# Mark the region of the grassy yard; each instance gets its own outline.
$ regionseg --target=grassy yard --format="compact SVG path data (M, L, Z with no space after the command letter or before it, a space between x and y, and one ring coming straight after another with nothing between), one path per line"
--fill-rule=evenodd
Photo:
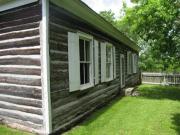
M138 89L141 94L139 97L128 97L118 98L113 101L105 107L97 111L93 114L86 120L82 123L72 129L71 131L64 133L64 135L180 135L180 88L174 87L146 85L141 85ZM0 135L3 133L3 135L30 135L25 133L22 133L16 130L10 129L4 126L0 126Z
M26 132L19 131L15 129L8 128L7 126L1 125L0 126L0 135L34 135Z
M180 135L180 88L174 87L146 85L142 85L138 88L141 94L139 97L125 97L121 99L117 99L108 105L107 107L103 108L96 112L88 119L74 128L70 131L63 135Z

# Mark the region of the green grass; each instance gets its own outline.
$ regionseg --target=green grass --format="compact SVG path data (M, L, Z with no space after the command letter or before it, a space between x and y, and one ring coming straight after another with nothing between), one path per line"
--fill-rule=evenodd
M139 97L127 97L119 98L115 100L111 103L105 107L97 111L81 124L73 128L71 131L64 133L64 135L180 135L180 88L174 87L163 86L147 85L141 85L138 89L141 94Z
M0 125L0 135L34 135L26 132L24 132L14 129L10 128L4 125Z

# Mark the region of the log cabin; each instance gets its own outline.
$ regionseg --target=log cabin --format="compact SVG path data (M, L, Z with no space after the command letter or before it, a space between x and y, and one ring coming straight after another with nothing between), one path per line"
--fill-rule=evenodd
M102 106L120 93L123 88L136 85L139 81L138 58L138 53L140 49L134 42L101 17L80 0L0 0L0 117L3 123L12 127L40 134L50 134L64 131L73 126L97 108Z

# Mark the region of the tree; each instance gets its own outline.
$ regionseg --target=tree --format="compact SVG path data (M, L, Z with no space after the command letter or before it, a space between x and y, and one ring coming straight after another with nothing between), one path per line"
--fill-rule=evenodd
M106 11L102 11L99 13L105 20L109 22L113 25L116 26L115 14L111 11L113 10L110 10Z
M157 65L160 61L163 66L163 70L165 71L169 70L170 67L172 69L170 70L175 70L179 68L180 66L180 60L179 62L180 54L180 32L178 28L180 27L179 22L180 17L179 12L179 7L180 4L178 0L133 0L137 3L138 3L135 7L125 9L126 13L124 17L118 20L117 27L122 31L128 36L134 40L140 45L144 48L151 48L147 50L145 50L149 52L144 54L150 54L152 58L154 63L152 63ZM153 67L149 67L150 69ZM148 70L148 68L145 69Z

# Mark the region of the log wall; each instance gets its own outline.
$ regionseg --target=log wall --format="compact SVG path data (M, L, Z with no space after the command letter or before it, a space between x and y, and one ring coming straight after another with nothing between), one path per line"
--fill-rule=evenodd
M40 32L41 10L41 6L39 2L31 4L13 9L6 11L0 13L0 118L2 118L4 123L6 123L11 126L19 128L33 132L41 133L43 126L42 99L41 75L40 46Z
M72 126L82 118L97 108L116 96L120 92L119 69L119 57L120 53L125 54L125 60L127 60L127 51L131 49L120 43L111 38L92 27L87 24L83 23L80 19L57 7L51 3L50 6L50 22L49 26L50 30L50 79L51 91L52 113L52 123L53 131L63 131ZM68 57L68 31L75 32L79 31L79 30L92 35L99 41L108 41L117 47L116 52L116 60L117 78L110 82L106 83L100 83L94 87L83 91L69 92L69 88ZM127 86L137 83L133 80L137 80L137 74L134 74L128 77L126 72L126 78ZM131 82L127 83L130 78Z

